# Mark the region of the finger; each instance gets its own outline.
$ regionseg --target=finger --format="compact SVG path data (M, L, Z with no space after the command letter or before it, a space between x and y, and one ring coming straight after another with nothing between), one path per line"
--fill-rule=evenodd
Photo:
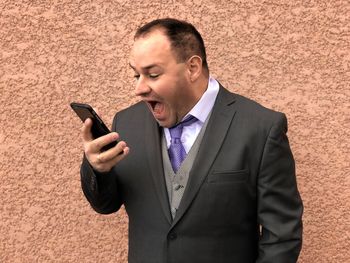
M91 128L93 123L91 119L89 118L87 119L86 119L83 125L82 129L82 133L83 139L85 142L89 142L93 140L93 137L91 132Z
M114 132L112 132L108 134L100 137L92 141L90 146L93 151L96 152L101 152L101 149L105 146L117 140L119 137L118 133Z
M109 161L103 162L103 157L99 155L97 156L99 157L95 158L101 161L97 161L94 166L94 169L101 172L107 172L111 170L113 166L114 166L128 155L130 150L129 147L126 146L121 154L119 154L115 156L111 159Z
M122 160L123 159L129 154L130 150L130 148L126 146L123 150L123 152L120 152L122 153L116 156L112 159L109 161L110 167L112 167Z
M97 157L98 161L101 162L107 162L114 159L119 155L122 155L127 145L124 141L122 141L117 144L117 145L106 151L100 153Z

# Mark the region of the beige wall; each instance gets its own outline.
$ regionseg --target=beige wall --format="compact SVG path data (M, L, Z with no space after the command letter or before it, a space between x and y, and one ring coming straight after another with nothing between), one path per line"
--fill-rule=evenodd
M134 102L132 73L128 67L128 55L134 30L140 24L158 17L170 16L188 20L198 27L206 42L211 73L230 90L252 98L269 107L286 113L289 120L289 136L297 164L298 184L305 204L304 225L304 245L299 263L350 263L350 191L349 142L350 132L350 48L350 4L347 0L270 1L207 0L81 1L46 1L42 0L22 1L0 0L0 173L0 262L125 262L127 255L127 218L124 211L106 216L93 213L80 190L79 167L82 154L80 134L81 123L69 108L70 101L88 102L95 106L109 125L115 112Z

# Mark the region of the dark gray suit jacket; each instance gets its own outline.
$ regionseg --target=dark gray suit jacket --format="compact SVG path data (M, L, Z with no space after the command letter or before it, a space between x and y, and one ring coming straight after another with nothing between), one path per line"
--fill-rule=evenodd
M301 248L302 230L302 204L296 182L294 161L286 135L287 122L284 114L269 110L254 102L221 88L217 98L197 156L195 160L183 198L174 221L171 216L162 165L161 146L161 129L145 104L141 102L116 114L113 124L113 130L118 131L122 139L126 141L131 150L128 156L114 167L111 172L104 174L95 173L84 157L81 171L82 188L90 204L97 212L105 214L115 212L124 204L129 218L129 262L134 263L197 263L254 263L296 263Z

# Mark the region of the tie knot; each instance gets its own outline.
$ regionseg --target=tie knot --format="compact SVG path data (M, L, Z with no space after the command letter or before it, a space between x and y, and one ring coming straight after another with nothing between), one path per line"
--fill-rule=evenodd
M181 138L182 132L184 126L188 126L194 123L198 120L197 118L191 115L190 116L181 122L171 128L169 128L169 130L171 137L175 142L176 140Z

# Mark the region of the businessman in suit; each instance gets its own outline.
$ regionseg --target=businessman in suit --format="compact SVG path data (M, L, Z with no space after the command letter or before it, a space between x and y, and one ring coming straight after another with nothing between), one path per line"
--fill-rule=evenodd
M100 213L107 214L115 212L124 204L129 218L129 262L172 263L227 263L296 263L301 248L302 232L302 203L296 184L294 161L286 135L287 123L285 115L268 109L246 98L228 91L210 76L203 41L197 30L189 23L173 19L161 19L150 22L137 30L129 64L135 73L136 93L141 101L115 115L111 134L93 140L90 130L93 122L89 119L83 124L84 157L81 169L81 180L84 193L93 208ZM114 140L119 140L118 144L110 150L101 152L101 148Z

